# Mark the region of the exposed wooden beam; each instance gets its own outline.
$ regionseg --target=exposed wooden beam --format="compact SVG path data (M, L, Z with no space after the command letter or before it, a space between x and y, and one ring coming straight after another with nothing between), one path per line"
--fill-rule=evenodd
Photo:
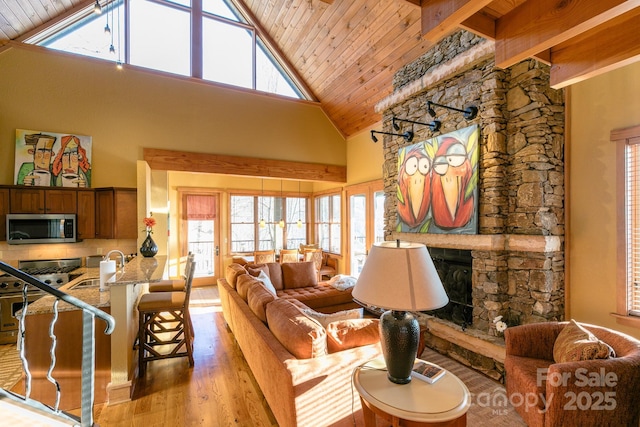
M567 0L563 1L553 0L538 0L526 2L500 18L496 22L496 66L506 68L581 34L640 5L640 0Z
M143 157L152 170L184 171L262 177L267 177L314 181L324 181L346 183L346 167L344 166L286 161L282 160L264 159L191 152L157 149L144 147L143 152Z
M432 42L436 42L459 27L462 22L467 20L473 15L492 2L494 0L423 0L421 6L421 13L422 35L428 40Z
M563 43L552 49L551 54L552 63L550 81L552 87L558 89L578 82L639 60L640 54L640 7L624 15L610 21L589 32Z
M476 13L461 23L460 27L475 34L480 36L491 40L495 40L495 20L481 13Z

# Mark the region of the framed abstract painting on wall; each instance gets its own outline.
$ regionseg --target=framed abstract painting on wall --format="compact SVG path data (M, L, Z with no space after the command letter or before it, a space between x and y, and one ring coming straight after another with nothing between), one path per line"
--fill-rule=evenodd
M477 124L456 131L401 148L398 153L397 189L396 193L398 220L396 231L401 232L446 234L478 234L478 166L480 130Z
M15 185L54 187L91 187L91 162L92 140L91 136L17 129L16 134L15 157Z

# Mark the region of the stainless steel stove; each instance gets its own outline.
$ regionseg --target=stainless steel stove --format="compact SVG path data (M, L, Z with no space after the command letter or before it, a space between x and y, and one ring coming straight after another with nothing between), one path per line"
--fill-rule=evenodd
M18 320L15 315L24 307L23 294L24 282L8 274L1 274L0 279L0 344L17 342ZM58 288L73 279L70 273L82 266L82 258L73 258L71 259L49 260L19 261L18 269L32 276L53 287ZM27 302L33 302L46 294L35 286L27 286Z

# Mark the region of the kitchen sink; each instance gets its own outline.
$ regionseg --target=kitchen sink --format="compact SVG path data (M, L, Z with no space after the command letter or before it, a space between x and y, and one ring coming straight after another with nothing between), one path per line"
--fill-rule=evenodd
M100 282L99 278L92 278L90 279L86 279L79 282L69 289L71 290L82 289L84 288L99 287L100 283Z

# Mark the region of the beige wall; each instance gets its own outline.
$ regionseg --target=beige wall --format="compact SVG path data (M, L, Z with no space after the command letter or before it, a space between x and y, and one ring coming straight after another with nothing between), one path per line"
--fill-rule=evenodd
M142 159L142 148L146 147L339 165L346 165L346 142L316 103L293 100L208 84L191 79L164 75L131 67L118 71L112 63L59 53L45 49L15 45L0 53L0 171L0 184L13 184L15 128L87 135L92 136L92 187L113 186L136 187L136 161Z
M570 118L571 122L568 163L569 176L568 201L570 227L568 231L569 269L570 281L567 285L569 296L568 304L571 317L577 320L611 327L640 338L640 329L620 326L610 314L616 310L616 211L623 208L623 202L616 197L616 178L620 171L616 170L615 144L609 141L611 130L640 124L640 62L575 85L571 89Z

